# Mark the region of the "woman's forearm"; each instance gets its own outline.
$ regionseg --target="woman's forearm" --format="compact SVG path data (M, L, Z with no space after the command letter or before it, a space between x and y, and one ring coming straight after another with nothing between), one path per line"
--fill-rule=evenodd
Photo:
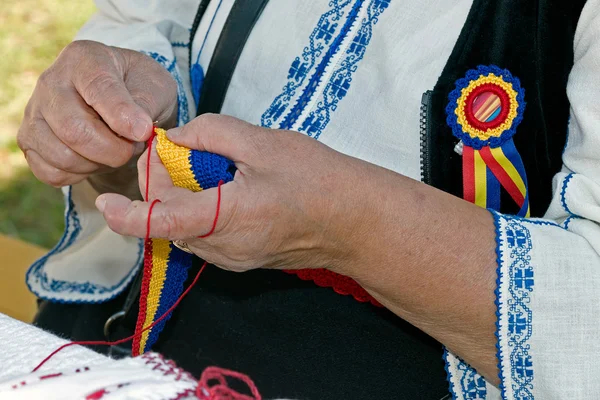
M434 337L471 365L492 383L498 384L495 327L495 303L496 262L494 222L488 211L431 187L385 170L371 189L371 210L367 213L366 221L356 247L361 249L358 262L348 266L344 273L353 277L379 301L396 314Z

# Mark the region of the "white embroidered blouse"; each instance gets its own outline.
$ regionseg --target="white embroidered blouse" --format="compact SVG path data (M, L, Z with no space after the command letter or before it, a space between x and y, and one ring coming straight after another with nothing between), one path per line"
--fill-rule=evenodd
M420 178L419 111L422 94L434 86L452 50L469 11L472 0L367 0L358 3L352 0L270 1L250 36L231 81L222 112L262 126L298 130L341 152L385 167L415 179ZM568 142L563 155L564 169L555 177L553 199L544 220L527 220L496 214L499 276L498 339L503 394L450 353L447 362L451 390L456 399L507 399L596 398L600 391L600 340L600 170L600 56L600 0L589 0L582 13L574 40L575 62L568 84L568 96L572 106ZM65 302L100 302L114 297L124 290L142 263L142 240L118 236L109 230L94 206L96 193L86 182L63 189L66 196L66 230L59 244L30 268L26 279L31 290L41 298ZM188 52L190 29L199 0L97 0L98 12L84 27L77 37L144 52L168 69L179 85L179 124L186 123L195 113L194 73L190 80ZM211 1L193 42L191 65L206 69L233 0ZM314 71L332 45L340 47L328 63L311 98L294 121L285 118L287 112L309 82ZM359 22L342 29L352 8L357 7Z

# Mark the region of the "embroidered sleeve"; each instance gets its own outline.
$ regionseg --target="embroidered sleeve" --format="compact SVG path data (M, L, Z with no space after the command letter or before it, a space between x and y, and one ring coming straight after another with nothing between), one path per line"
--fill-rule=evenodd
M65 196L65 231L59 243L46 255L32 265L25 278L30 290L40 298L71 303L106 301L118 295L129 283L142 263L143 243L140 239L122 237L111 231L94 205L97 193L86 181L63 189ZM178 123L183 124L188 121L194 105L188 101L191 96L188 74L188 60L187 44L193 16L191 12L198 5L193 1L182 1L180 6L174 7L169 1L155 1L150 4L140 0L115 1L97 0L98 13L84 26L77 36L77 40L95 40L106 44L143 52L155 60L171 73L178 86Z
M553 198L544 220L524 219L494 213L497 236L497 321L498 355L501 383L501 399L596 398L600 390L600 365L598 358L600 343L597 339L600 331L600 104L597 100L600 95L600 82L598 78L600 55L600 0L589 0L583 12L575 38L575 63L568 82L568 94L571 105L571 114L568 141L563 154L563 170L555 176ZM500 398L499 394L470 368L450 354L447 359L451 385L456 399Z

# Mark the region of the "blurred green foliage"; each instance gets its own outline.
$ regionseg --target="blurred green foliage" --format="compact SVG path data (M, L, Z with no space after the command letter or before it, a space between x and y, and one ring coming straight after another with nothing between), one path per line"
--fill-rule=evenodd
M1 0L0 5L0 47L2 54L0 66L0 233L5 234L46 247L52 247L60 237L63 229L63 198L59 190L41 184L29 171L15 139L26 104L32 92L38 77L53 61L64 46L70 42L78 30L94 11L94 6L91 0Z

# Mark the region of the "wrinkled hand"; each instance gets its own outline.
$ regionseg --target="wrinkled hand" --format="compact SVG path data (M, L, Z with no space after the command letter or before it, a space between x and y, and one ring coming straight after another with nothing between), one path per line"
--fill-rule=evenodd
M365 217L375 205L364 192L372 176L380 173L382 169L339 153L317 141L299 133L266 129L254 126L231 117L216 115L202 115L185 126L168 131L169 138L181 146L220 154L234 161L238 169L232 182L223 185L220 217L214 234L204 239L196 238L210 231L214 220L217 198L217 188L196 193L174 186L154 147L151 153L149 198L162 200L153 209L151 220L151 237L185 240L193 252L203 259L230 270L243 271L259 267L272 268L317 268L326 267L339 272L343 265L351 261L368 227ZM96 205L103 214L111 229L120 234L141 237L145 237L149 203L129 200L116 194L105 194L97 199ZM146 154L139 161L141 191L145 191Z
M109 46L89 41L75 41L65 48L51 67L43 73L26 108L24 118L18 134L18 143L36 177L46 183L57 187L77 183L88 178L92 184L100 193L111 192L121 193L131 197L139 197L139 190L135 183L137 174L134 162L144 149L143 142L151 136L153 121L158 121L159 126L172 127L176 125L177 105L177 89L175 81L165 69L152 59L138 52Z

